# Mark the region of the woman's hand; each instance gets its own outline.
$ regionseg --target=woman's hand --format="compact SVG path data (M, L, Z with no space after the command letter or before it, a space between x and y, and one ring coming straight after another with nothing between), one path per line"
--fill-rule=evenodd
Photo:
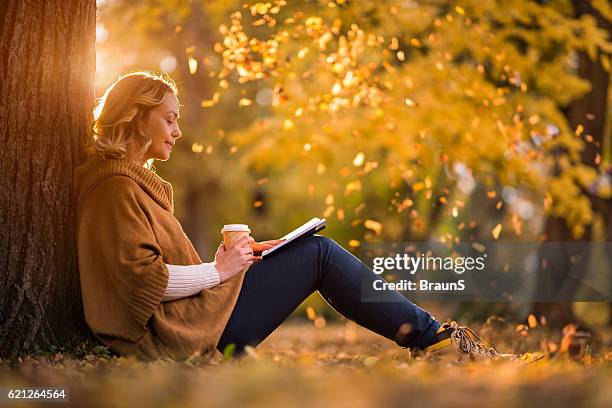
M261 253L266 250L270 249L278 245L284 241L284 240L280 239L278 240L273 240L263 241L258 243L253 240L250 242L250 246L256 256L256 261L260 260L261 258Z
M238 274L243 270L253 264L254 260L253 249L250 248L249 244L253 239L249 237L244 237L236 242L236 243L230 250L226 250L222 242L215 255L215 265L220 277L220 282L223 282L233 277Z

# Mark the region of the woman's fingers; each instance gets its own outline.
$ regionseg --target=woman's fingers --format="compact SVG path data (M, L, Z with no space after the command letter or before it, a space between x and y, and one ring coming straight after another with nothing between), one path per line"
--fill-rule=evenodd
M251 244L251 248L255 251L259 251L258 252L270 249L279 244L283 240L277 240L273 241L265 241L258 243L256 242Z

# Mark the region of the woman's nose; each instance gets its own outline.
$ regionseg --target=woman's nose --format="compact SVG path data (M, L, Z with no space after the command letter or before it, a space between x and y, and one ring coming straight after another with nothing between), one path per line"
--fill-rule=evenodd
M174 138L177 139L181 137L182 136L182 132L181 131L179 127L178 129L178 125L174 134Z

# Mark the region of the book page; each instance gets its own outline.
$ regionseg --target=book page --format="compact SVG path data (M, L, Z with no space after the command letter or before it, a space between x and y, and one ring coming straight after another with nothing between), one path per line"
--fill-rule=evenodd
M321 221L319 218L312 218L311 220L284 236L280 239L286 240L290 240L298 236L302 233L307 231L317 224L317 223Z

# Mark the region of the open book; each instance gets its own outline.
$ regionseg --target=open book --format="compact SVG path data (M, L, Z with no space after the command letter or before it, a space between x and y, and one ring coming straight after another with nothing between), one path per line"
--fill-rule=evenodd
M289 233L281 238L284 241L276 246L268 250L262 251L262 259L278 250L284 246L300 238L312 235L325 228L326 224L326 219L312 218L312 219Z

